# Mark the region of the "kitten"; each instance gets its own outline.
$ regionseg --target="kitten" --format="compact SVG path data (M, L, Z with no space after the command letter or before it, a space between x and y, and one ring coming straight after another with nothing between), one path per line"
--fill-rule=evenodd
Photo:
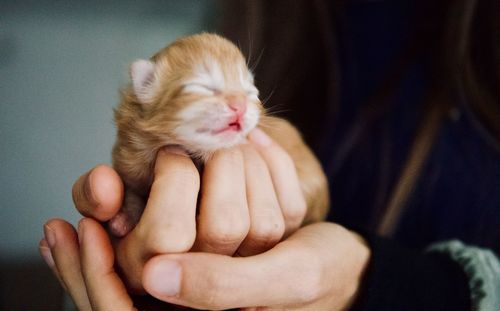
M118 132L112 156L114 167L124 181L125 187L124 204L119 214L109 221L109 228L114 235L122 236L129 232L138 221L145 205L152 181L153 167L158 150L166 145L180 145L196 160L206 161L215 150L240 144L252 129L258 126L282 146L291 156L294 161L308 207L305 223L324 219L328 206L328 186L320 165L312 153L302 140L297 130L286 121L278 118L263 116L263 110L253 78L239 49L229 41L215 34L203 33L182 38L161 50L149 60L137 60L130 67L131 84L122 91L121 102L115 111L115 120Z

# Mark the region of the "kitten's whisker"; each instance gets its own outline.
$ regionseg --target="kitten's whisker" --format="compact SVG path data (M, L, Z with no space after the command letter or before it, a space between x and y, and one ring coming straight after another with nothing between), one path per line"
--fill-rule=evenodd
M286 104L282 103L274 103L273 105L269 105L268 109L269 108L270 109L283 108L287 108L288 106Z
M270 99L274 93L276 89L276 87L274 87L272 91L268 94L270 95L265 96L267 97L262 100L261 101L262 104L265 108L265 106Z
M281 103L277 104L275 104L267 107L263 107L267 110L272 111L278 109L285 108L283 109L288 109L288 108L285 104Z
M252 38L250 34L250 29L246 29L248 30L247 37L248 35L248 52L247 54L248 56L246 64L249 69L250 67L250 66L252 55Z
M268 109L270 110L265 110L265 114L268 116L278 115L284 113L289 112L292 110L290 109L280 109L276 110Z
M273 89L273 90L267 97L267 98L262 101L262 106L263 104L264 110L266 115L276 115L281 113L290 111L289 107L288 109L284 104L278 104L268 107L266 107L267 104L271 97L274 93L275 89Z
M255 71L256 68L260 62L264 53L264 49L263 47L259 54L255 62L255 63L250 66L249 67L249 68L252 72Z
M240 43L239 38L236 43L236 45L240 51L242 50L241 41Z

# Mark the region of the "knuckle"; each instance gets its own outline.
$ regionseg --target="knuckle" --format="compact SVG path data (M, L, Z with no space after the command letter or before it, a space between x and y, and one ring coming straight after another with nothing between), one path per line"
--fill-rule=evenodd
M307 206L305 200L302 198L299 199L286 205L287 206L283 208L283 213L285 218L288 223L297 224L298 224L302 223L307 211Z
M249 225L248 221L241 219L231 221L227 221L224 219L220 219L221 221L214 222L209 226L207 226L202 234L204 235L203 238L206 242L213 246L219 246L230 245L235 244L241 242L245 238L249 231Z
M149 248L150 252L155 253L175 253L186 252L190 250L194 243L196 235L196 229L184 226L181 228L178 226L170 226L162 228L157 228L147 233L146 241L149 241Z
M285 231L285 226L283 220L279 221L261 221L252 223L248 236L249 239L257 243L261 244L265 244L275 242L280 240L283 235Z

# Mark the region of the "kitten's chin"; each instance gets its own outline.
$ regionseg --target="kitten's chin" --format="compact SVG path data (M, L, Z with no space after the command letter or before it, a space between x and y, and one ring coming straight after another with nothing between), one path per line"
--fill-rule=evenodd
M205 162L218 150L231 148L244 142L249 131L225 131L220 133L211 135L200 135L195 139L187 141L188 140L184 140L181 144L194 158L197 158Z

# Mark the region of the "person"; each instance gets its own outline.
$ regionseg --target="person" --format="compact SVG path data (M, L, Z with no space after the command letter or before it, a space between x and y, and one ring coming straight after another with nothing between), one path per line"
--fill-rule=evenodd
M125 310L169 307L156 301L133 300L130 293L148 293L164 302L200 309L256 308L314 310L498 310L500 303L500 269L496 253L500 250L500 127L500 84L498 56L499 3L493 0L427 1L356 1L338 2L305 1L224 1L223 33L256 56L262 51L256 70L257 85L263 94L274 92L269 101L272 109L288 108L283 115L297 124L322 161L331 184L332 207L329 221L300 227L296 225L304 214L292 163L277 143L258 130L250 133L249 144L221 152L209 162L201 179L190 159L180 149L166 148L159 153L155 168L155 178L144 214L139 223L126 238L111 241L99 221L109 220L119 210L124 188L117 174L111 168L100 165L78 179L72 190L76 207L85 217L79 224L77 233L65 220L51 219L45 226L45 237L39 245L42 254L80 310ZM197 192L202 191L199 214L194 224Z

